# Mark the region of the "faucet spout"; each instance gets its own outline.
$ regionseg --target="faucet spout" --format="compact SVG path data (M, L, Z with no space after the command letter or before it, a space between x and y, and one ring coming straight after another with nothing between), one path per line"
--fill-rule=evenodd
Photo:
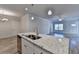
M39 34L38 28L37 26L35 32L37 37Z

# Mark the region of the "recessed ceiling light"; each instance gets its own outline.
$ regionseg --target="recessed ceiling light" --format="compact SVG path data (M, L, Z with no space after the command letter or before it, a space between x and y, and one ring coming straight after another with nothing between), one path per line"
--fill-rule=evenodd
M48 14L49 16L52 15L52 11L50 10L48 10Z
M26 12L28 9L29 8L25 8Z
M34 17L31 17L32 20L34 20Z
M62 21L61 17L59 20L60 21Z
M71 24L71 26L75 27L77 25L75 24Z

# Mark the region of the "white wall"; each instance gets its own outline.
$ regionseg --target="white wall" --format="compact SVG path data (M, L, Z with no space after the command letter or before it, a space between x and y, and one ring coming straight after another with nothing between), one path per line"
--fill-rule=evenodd
M38 26L38 30L40 34L49 34L50 30L50 23L51 25L50 21L42 18L37 17L33 20L30 19L32 25L29 26L31 27L34 32L36 26L37 28Z
M1 22L0 20L0 38L4 38L13 36L17 35L18 32L19 34L19 21L20 23L19 18L8 16L6 17L10 20L7 22Z
M33 20L30 18L35 15L31 15L27 14L26 15L22 17L21 22L21 32L34 32L35 31L35 27L38 27L39 33L42 34L49 34L50 30L50 25L51 25L50 21L49 21L45 19L40 18L35 16L35 19Z
M48 20L41 19L37 17L36 16L35 20L31 20L31 18L29 14L25 14L27 15L24 15L21 19L19 18L8 16L6 17L10 20L7 22L1 22L0 20L0 38L4 38L8 37L15 36L19 33L32 32L36 31L35 30L35 26L37 26L39 31L39 33L44 34L48 34L49 32L49 30L50 24Z
M20 24L20 32L23 33L31 31L29 29L30 22L29 19L29 14L24 15L21 19Z

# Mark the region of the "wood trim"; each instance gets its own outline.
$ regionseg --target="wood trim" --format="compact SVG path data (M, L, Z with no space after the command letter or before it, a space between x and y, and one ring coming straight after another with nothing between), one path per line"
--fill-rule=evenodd
M17 37L15 36L12 36L8 37L0 38L1 39L7 39Z
M20 54L22 54L22 49L21 42L21 38L18 34L17 36L17 52Z

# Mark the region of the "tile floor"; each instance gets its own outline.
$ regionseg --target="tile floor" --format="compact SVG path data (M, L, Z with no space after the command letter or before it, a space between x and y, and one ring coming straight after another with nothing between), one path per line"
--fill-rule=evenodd
M0 39L0 54L16 54L17 52L17 38L16 37L12 37L10 38Z

